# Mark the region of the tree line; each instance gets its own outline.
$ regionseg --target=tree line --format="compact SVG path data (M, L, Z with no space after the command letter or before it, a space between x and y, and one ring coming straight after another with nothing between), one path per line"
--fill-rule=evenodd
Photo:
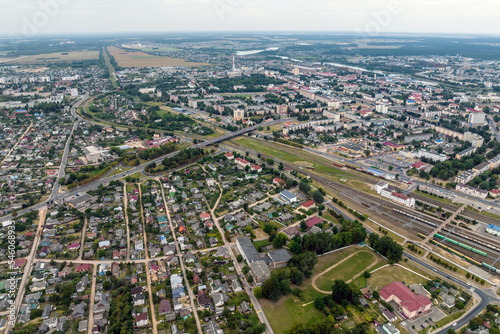
M378 253L388 259L390 264L396 263L402 259L403 253L403 247L392 239L391 237L387 236L378 237L380 236L372 232L368 238L369 245Z
M145 171L151 174L155 174L170 170L193 162L207 154L207 151L200 148L187 148L189 149L184 149L174 156L164 158L162 162L162 166L158 166L155 162L146 166Z

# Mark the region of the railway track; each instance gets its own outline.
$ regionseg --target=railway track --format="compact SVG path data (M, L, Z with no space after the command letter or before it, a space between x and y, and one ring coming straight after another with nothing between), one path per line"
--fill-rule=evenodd
M282 162L284 166L296 171L309 177L334 193L343 201L351 207L361 213L369 214L372 219L380 221L389 222L398 229L416 234L420 233L427 235L433 232L436 227L442 224L443 220L420 213L401 206L379 196L373 195L351 187L340 182L336 182L326 177L316 174L313 170L305 169L299 170L297 166L291 163L269 156L248 148L231 142L232 145L243 151L248 151L256 155L261 153L262 159L271 158L278 162ZM500 251L493 250L454 234L452 238L468 246L478 249L487 253L486 257L480 255L461 247L445 242L446 246L472 258L476 261L493 264L500 255ZM436 206L436 203L444 209L455 212L458 207L439 202L417 194L413 194L415 198L427 203L430 200L435 203L428 203ZM435 225L435 226L423 222L418 219L403 215L394 211L394 209L419 217ZM379 181L374 176L368 177L363 177L362 181L374 184ZM323 172L337 178L339 176L333 173ZM312 162L324 164L325 163L313 159ZM461 214L469 218L476 219L465 214ZM500 260L497 265L500 269ZM433 238L440 241L443 242L441 239Z
M432 240L433 240L447 247L465 255L480 263L484 262L490 265L493 265L500 255L500 245L496 240L486 239L483 241L478 239L477 235L463 228L451 224L447 224L440 233L440 235L447 237L469 247L485 253L485 256L471 250L433 236ZM411 228L419 234L426 236L433 232L438 225L414 215L413 223L407 227ZM398 213L403 214L403 210L396 209ZM500 262L494 265L500 268Z
M412 193L411 196L415 198L415 199L419 201L424 202L433 206L438 207L440 206L444 210L452 212L456 211L459 207L444 203L439 201L422 195L416 193ZM500 227L500 219L489 217L476 212L465 211L460 215L467 218L485 223L499 225Z

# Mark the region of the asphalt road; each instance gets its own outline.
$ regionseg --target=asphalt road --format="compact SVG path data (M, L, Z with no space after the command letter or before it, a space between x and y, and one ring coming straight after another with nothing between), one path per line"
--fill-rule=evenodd
M70 144L73 137L74 132L77 128L81 119L76 115L76 110L88 97L88 92L84 96L71 107L71 111L72 115L76 118L76 120L68 137L63 154L56 182L55 182L51 196L51 199L59 193L60 186L58 180L58 179L65 177L65 170L70 147Z
M471 200L471 201L483 203L486 207L491 206L500 209L500 203L485 200L456 191L452 189L448 189L444 188L425 182L419 180L413 179L413 184L422 186L426 186L440 192L440 191L446 194L453 195ZM365 168L370 168L372 165L362 163L355 159L342 158L346 163L360 167ZM309 148L305 148L305 150L320 155L324 156L331 159L339 160L339 157L335 156ZM386 171L382 171L387 174L391 174L396 175L395 170L391 173Z
M449 328L458 329L468 324L470 320L476 316L492 301L500 301L494 294L494 292L490 292L476 288L475 289L469 284L456 278L409 254L403 253L408 259L441 276L465 289L472 289L482 301L477 305L462 319L453 324L439 330L435 333L445 333ZM152 161L133 168L128 171L106 178L98 180L92 183L72 190L63 194L54 191L51 198L47 201L31 207L19 211L19 215L35 210L38 210L57 200L69 199L79 193L83 193L96 188L100 185L106 182L110 182L139 172L143 172L146 166L152 163ZM287 121L283 119L269 122L244 129L215 138L192 146L193 148L198 147L205 147L255 130L262 125L272 125ZM85 97L72 107L72 112L77 119L73 128L75 129L80 119L74 111L79 104L83 102ZM61 165L62 170L64 168L70 141L68 140ZM11 214L0 218L1 221L12 219ZM162 157L153 162L160 163L166 157ZM355 161L345 160L350 163L360 165ZM167 155L167 157L175 156L178 152ZM421 182L423 184L428 186L428 184ZM73 130L69 137L71 138ZM331 208L333 207L327 204Z
M475 317L483 310L484 310L489 303L493 301L498 302L500 301L497 297L493 296L494 292L489 293L485 290L482 290L474 287L468 283L463 281L440 270L408 253L404 252L403 254L411 261L416 263L434 273L443 277L452 282L458 286L466 290L471 290L478 295L481 300L479 304L474 307L466 316L459 320L454 323L440 329L434 333L440 334L445 333L450 329L458 330L460 328L465 326Z
M146 166L154 162L158 164L166 157L172 157L179 153L178 151L157 159L135 167L127 171L110 177L97 180L87 185L76 188L63 194L59 194L58 191L53 191L51 198L48 200L31 207L23 209L18 211L18 216L25 214L34 210L38 210L44 207L48 204L51 204L57 201L68 199L80 193L83 193L96 188L103 183L121 179L122 178L137 173L142 173ZM193 148L205 147L214 144L227 140L258 129L262 124L261 124L243 129L191 146ZM268 122L264 125L273 125L287 121L289 119L281 119ZM0 222L13 219L12 215L9 214L0 218ZM57 181L54 188L58 187ZM85 101L84 97L81 101ZM77 120L81 119L77 116ZM69 148L69 141L67 145Z

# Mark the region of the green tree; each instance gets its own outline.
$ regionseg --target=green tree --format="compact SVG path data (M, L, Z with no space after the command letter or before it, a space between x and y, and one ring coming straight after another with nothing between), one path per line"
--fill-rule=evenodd
M288 240L288 239L285 234L281 233L278 233L276 237L274 238L273 242L273 246L276 248L280 248L284 246Z
M315 190L317 191L314 191L313 196L312 196L314 201L319 204L323 203L324 202L324 198L323 196L319 190Z
M316 297L314 301L314 306L319 310L323 310L325 308L325 304L324 299L323 297Z

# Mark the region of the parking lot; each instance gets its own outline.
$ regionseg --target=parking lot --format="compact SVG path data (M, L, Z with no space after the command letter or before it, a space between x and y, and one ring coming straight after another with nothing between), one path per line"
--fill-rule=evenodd
M429 326L431 322L436 322L446 317L446 314L437 307L433 305L431 308L431 313L421 317L416 320L411 321L409 320L405 320L406 324L410 327L415 326L415 330L418 331Z

